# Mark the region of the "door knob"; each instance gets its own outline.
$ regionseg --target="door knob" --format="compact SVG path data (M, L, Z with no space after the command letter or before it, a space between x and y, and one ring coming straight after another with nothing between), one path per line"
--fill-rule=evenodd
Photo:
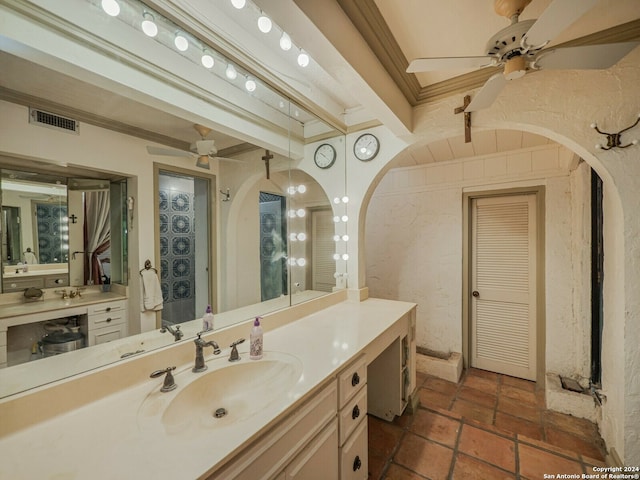
M479 292L474 290L472 293L472 296L477 298L478 297L480 296Z

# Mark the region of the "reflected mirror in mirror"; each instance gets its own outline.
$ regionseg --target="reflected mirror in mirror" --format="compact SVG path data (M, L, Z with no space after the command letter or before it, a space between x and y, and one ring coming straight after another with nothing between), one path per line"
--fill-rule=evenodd
M0 186L2 194L2 293L24 291L27 287L46 288L69 285L68 267L69 251L69 223L67 213L67 187L65 178L3 168Z

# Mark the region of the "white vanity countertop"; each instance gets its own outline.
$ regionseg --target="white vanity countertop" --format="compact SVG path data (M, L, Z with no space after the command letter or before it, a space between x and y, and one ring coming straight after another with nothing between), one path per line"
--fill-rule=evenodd
M63 300L59 294L48 296L43 300L31 302L11 303L0 305L0 323L4 319L27 315L33 315L53 311L63 311L67 309L73 309L77 307L85 308L89 305L110 301L121 300L125 300L127 296L114 292L97 292L82 293L82 296Z
M162 384L162 378L148 379L136 386L116 393L0 439L0 450L4 459L0 462L0 477L15 480L48 479L109 479L120 478L195 479L240 451L247 441L254 438L277 420L281 419L307 395L337 373L369 345L415 307L413 303L374 299L361 302L345 301L264 334L265 360L271 352L283 352L296 357L302 362L302 373L298 382L286 395L286 401L271 405L252 417L250 422L242 422L235 428L190 435L183 432L171 435L162 428L151 430L139 426L138 411L148 394L158 390ZM248 342L244 342L239 350L243 360L248 362ZM212 357L210 348L205 348L205 360L226 361L219 357ZM220 357L228 357L229 349L224 347ZM176 371L190 369L192 365L181 365ZM0 404L0 417L11 413L2 411Z

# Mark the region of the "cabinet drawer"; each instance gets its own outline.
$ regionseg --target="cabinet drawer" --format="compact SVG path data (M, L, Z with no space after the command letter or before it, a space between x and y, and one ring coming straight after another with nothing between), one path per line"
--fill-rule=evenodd
M362 421L366 422L367 412L367 388L362 388L360 392L350 401L346 405L339 413L339 444L342 446L352 433Z
M125 324L121 324L93 330L91 330L89 338L89 346L105 343L125 337L127 329Z
M42 277L32 277L12 278L8 278L3 280L3 292L5 293L22 291L29 287L40 288L44 288L44 282Z
M341 409L346 403L350 399L367 383L367 374L366 359L364 355L357 360L339 374L338 379L339 409Z
M118 310L114 311L108 312L88 316L89 329L101 328L110 325L117 325L124 324L127 319L127 315L126 311L122 310Z
M359 425L354 433L340 450L340 480L367 480L368 476L368 440L367 436L368 432L366 418Z
M126 311L126 300L121 300L119 301L107 302L89 305L87 309L89 315L108 313L115 312L119 312Z

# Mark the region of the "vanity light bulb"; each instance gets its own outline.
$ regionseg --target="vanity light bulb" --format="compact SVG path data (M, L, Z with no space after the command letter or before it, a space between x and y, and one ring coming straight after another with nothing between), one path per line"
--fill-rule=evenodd
M237 77L237 72L233 65L229 64L228 65L225 71L225 74L228 79L233 80Z
M296 259L292 257L288 259L288 264L292 266L296 265Z
M296 233L291 233L289 237L290 241L296 241L297 239L297 237Z
M178 50L183 52L187 50L189 45L187 38L183 35L179 33L175 36L174 40L174 44Z
M347 260L349 259L349 255L346 253L344 254L342 254L342 260L348 261Z
M340 255L339 253L335 253L333 256L334 261L335 260L339 260L340 259Z
M253 92L256 90L256 86L257 86L255 81L251 79L247 79L247 80L245 83L245 87L248 92Z
M342 236L342 240L346 242L349 240L349 236L345 234L345 235Z
M267 16L263 15L261 15L258 20L258 27L261 32L266 34L270 32L272 28L272 22Z
M295 218L296 216L296 211L294 209L290 209L288 212L288 216L291 218Z
M296 193L296 187L292 186L289 186L287 190L288 194L292 195Z
M300 241L305 241L306 239L306 234L304 232L297 234L297 239Z
M299 217L305 217L306 213L307 212L303 209L298 209L297 212L296 212Z
M306 259L302 258L298 258L296 262L298 266L302 267L306 265Z
M306 192L307 191L307 187L304 185L300 185L297 187L297 191L302 194Z
M154 21L154 17L150 13L146 12L143 15L143 20L141 24L141 28L146 35L150 37L155 37L158 33L158 28Z
M338 204L340 203L340 199L339 197L335 197L333 201L334 201L334 204Z
M340 236L336 234L335 236L334 234L333 240L336 242L340 241Z
M340 221L340 217L336 215L336 216L333 217L334 224L335 223L339 223Z
M347 203L349 202L349 197L345 195L345 196L342 197L342 202L346 204Z
M346 222L348 221L348 217L347 215L343 215L341 218L342 222Z
M283 51L287 51L291 49L292 47L292 42L290 36L285 32L283 32L279 42L280 46L280 47Z
M113 17L115 17L119 15L120 11L120 7L117 1L115 0L102 0L101 5L104 11L109 15Z
M61 217L61 220L66 223L68 223L69 218L67 217L69 216L65 216Z
M231 4L237 9L243 9L246 4L246 0L231 0Z
M208 53L204 52L201 58L201 62L204 67L210 69L214 66L215 62L214 58Z
M298 56L297 61L299 66L304 68L308 66L310 61L308 54L307 54L303 51L302 50Z

